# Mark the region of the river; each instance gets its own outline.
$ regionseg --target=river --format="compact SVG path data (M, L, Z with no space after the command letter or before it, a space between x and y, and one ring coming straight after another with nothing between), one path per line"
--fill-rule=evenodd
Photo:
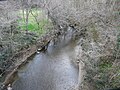
M13 86L13 90L72 90L72 87L75 87L77 85L78 81L78 68L76 68L72 62L72 60L76 57L74 57L75 52L74 47L75 47L75 43L73 42L68 42L67 45L64 41L62 44L58 45L51 45L49 46L47 51L45 52L40 52L40 53L35 55L26 66L20 69L18 73L18 79L14 82Z

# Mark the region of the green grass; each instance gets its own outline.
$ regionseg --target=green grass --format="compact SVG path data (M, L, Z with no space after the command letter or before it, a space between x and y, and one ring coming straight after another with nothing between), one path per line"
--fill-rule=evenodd
M31 13L29 14L29 20L28 20L28 29L29 31L36 32L37 34L42 34L45 33L47 30L46 30L45 26L49 26L50 25L50 22L47 19L46 17L43 17L43 15L44 13L42 11L39 10L39 11L34 9L32 11L34 15L34 16ZM21 30L26 30L26 24L25 25L24 18L23 18L22 10L21 10L18 12L18 16L20 16L22 18L18 20L18 22L20 26L18 27L21 28ZM39 17L43 17L43 18L40 19L39 21L39 27L38 24L36 22L34 16L39 16ZM25 13L26 14L26 13Z

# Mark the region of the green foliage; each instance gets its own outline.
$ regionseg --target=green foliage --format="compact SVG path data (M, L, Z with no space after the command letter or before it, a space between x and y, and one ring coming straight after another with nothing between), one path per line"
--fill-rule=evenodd
M102 57L98 67L99 68L98 73L99 71L98 76L100 77L96 79L97 84L97 88L101 90L103 90L105 88L115 88L119 86L120 84L120 75L116 75L120 73L120 67L116 65L117 66L113 66L113 62L115 59L115 57L107 58L109 57Z
M42 11L38 11L38 10L32 9L33 15L31 13L29 14L29 20L28 20L28 29L29 31L36 32L39 35L39 34L42 34L46 32L46 27L50 25L50 22L47 20L48 19L42 16L43 13L42 13ZM22 11L18 12L18 15L21 17L18 21L19 24L19 28L21 28L22 30L26 30L26 24L25 24L25 21L23 17ZM39 22L39 24L36 21L34 17L35 16L38 22ZM39 19L39 17L43 17L43 18ZM25 13L25 14L27 14ZM35 15L33 16L33 15Z
M111 60L106 60L106 58L101 58L101 61L99 65L100 72L104 73L104 72L112 67L112 62L109 61Z

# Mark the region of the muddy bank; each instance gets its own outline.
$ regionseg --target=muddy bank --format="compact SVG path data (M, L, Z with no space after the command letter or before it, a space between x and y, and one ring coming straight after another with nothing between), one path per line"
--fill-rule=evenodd
M5 73L5 77L6 77L3 83L1 83L5 86L7 86L7 85L12 83L13 82L15 77L17 73L17 71L23 64L27 63L27 58L28 58L35 53L37 49L36 45L33 45L28 48L29 49L23 50L15 54L11 59L13 61L15 61L15 65L10 67L8 71L6 72Z

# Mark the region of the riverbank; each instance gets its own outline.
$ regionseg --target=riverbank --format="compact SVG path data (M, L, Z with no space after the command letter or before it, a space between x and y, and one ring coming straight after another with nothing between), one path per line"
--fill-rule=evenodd
M34 33L30 33L26 34L27 33L16 30L12 33L12 36L10 32L6 32L10 30L8 29L6 29L7 31L4 30L2 33L4 33L4 37L3 35L1 40L0 38L0 77L1 75L0 80L0 82L3 81L2 78L3 75L5 75L5 73L11 71L10 69L12 69L9 67L14 66L15 66L16 60L18 63L18 60L16 59L21 58L18 56L21 56L22 52L26 52L24 51L28 49L33 45L35 45L37 37Z
M15 59L16 59L15 64L15 65L10 67L10 71L12 72L6 72L6 75L7 73L4 83L3 81L3 85L7 86L8 84L12 84L13 81L15 77L14 77L17 73L18 69L24 64L27 63L28 58L35 53L37 49L35 45L32 46L31 45L28 49L18 52L17 54L13 56L12 60ZM9 71L9 70L8 69L8 71Z
M24 48L24 49L19 51L12 56L9 60L10 61L14 61L14 65L10 65L9 68L8 70L7 68L7 72L6 70L3 76L4 77L2 83L3 81L2 85L6 87L7 86L9 85L7 84L12 84L15 79L15 78L20 67L27 63L28 58L32 56L32 55L36 53L37 50L41 51L47 49L48 46L51 40L55 38L57 36L55 34L58 32L56 31L57 32L52 32L52 34L50 33L48 33L44 35L37 39L36 38L36 42L30 45L26 48Z

